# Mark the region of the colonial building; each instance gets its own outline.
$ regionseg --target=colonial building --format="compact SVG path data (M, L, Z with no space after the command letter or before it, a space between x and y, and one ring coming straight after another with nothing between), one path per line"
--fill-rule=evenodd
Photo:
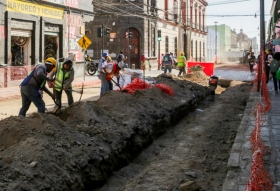
M123 51L128 58L129 65L135 64L136 68L140 68L140 56L144 53L152 66L157 67L161 53L172 52L176 55L181 51L185 52L188 59L200 60L205 54L206 27L205 26L205 9L208 3L204 0L164 0L160 1L152 0L105 0L101 2L94 0L93 2L95 14L95 19L86 25L86 28L92 29L92 34L87 36L93 41L92 45L88 48L88 54L98 60L103 52L108 52L114 60L119 52ZM99 34L102 29L102 35ZM106 30L109 31L106 36Z
M237 34L237 40L238 46L242 52L242 50L246 50L250 51L251 43L251 41L245 33L243 33L243 28L242 30L241 28L240 33Z
M0 71L0 87L6 87L21 80L29 73L31 66L43 61L50 56L57 59L66 56L71 55L75 61L83 61L82 51L77 42L85 33L85 23L93 19L93 5L87 0L73 0L69 1L57 0L34 0L30 1L14 0L0 0L2 5L1 12L1 19L0 26L1 30L0 37L0 42L2 45L0 49L0 64L4 65L7 64L6 68Z
M215 59L217 55L217 61L219 61L220 53L220 33L217 31L211 28L208 28L207 31L207 41L206 39L207 47L206 45L207 49L206 61L210 62L214 62L216 61Z

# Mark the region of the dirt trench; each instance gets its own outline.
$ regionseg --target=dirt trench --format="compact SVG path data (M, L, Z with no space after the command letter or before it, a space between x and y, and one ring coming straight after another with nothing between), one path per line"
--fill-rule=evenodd
M216 102L210 101L207 98L200 102L195 111L189 113L176 125L168 130L126 166L118 171L114 172L105 185L95 190L96 191L153 191L157 190L164 191L221 191L227 170L227 163L233 143L243 115L248 99L249 93L252 87L249 83L226 80L222 80L220 84L226 85L217 87Z
M154 142L160 136L169 134L170 128L179 123L181 119L196 108L198 103L204 100L209 93L207 85L207 77L199 73L190 77L198 81L191 81L171 75L161 75L156 79L157 83L168 84L175 92L174 96L170 96L156 88L152 88L141 91L136 91L133 95L112 91L108 93L97 101L91 102L78 102L61 112L57 116L45 114L35 114L29 118L13 117L0 121L0 147L1 151L0 162L0 190L95 190L104 185L114 172L129 164L142 151ZM232 99L225 99L221 94L221 104L220 98L213 103L221 113L215 111L206 115L203 123L193 122L200 124L196 129L203 132L190 136L198 145L185 145L185 150L189 150L194 158L186 159L189 169L209 163L197 163L196 154L203 159L213 153L216 160L226 162L241 117L236 117L235 112L243 112L249 93L250 86L242 82L238 83L232 83L235 88L227 95ZM146 186L143 190L154 190L153 186L145 183L155 181L150 181L141 170L139 174L135 173L130 182L121 185L121 190L143 189L139 181L134 182L138 177L149 180L143 182ZM180 177L181 167L176 167L174 162L173 173L158 176L160 180L158 186L168 182L170 175L180 176L179 182L174 182L161 190L177 190L186 178ZM199 189L203 189L203 185L201 185L197 177L195 181ZM220 144L227 145L221 153ZM201 144L195 137L203 137ZM209 141L215 145L209 148ZM153 172L148 165L147 172ZM179 148L173 152L182 152ZM225 170L219 176L225 175ZM217 91L225 89L219 87ZM210 129L216 129L213 133ZM192 148L201 145L196 149ZM210 153L205 156L205 152ZM217 156L222 153L222 157Z

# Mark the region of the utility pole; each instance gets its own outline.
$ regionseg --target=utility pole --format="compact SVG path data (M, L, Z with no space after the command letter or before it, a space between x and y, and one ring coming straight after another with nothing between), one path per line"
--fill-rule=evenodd
M219 22L215 21L214 24L215 22L215 64L217 64L217 23Z
M260 62L258 68L258 77L257 90L259 93L260 89L261 80L262 72L262 66L264 63L264 55L265 41L264 24L264 0L260 0Z

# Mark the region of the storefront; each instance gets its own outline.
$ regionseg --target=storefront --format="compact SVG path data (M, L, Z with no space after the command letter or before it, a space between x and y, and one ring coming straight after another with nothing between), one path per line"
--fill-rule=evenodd
M0 22L0 52L0 63L6 65L5 67L0 67L0 81L0 87L7 87L11 85L18 85L21 80L31 71L35 64L39 63L43 63L46 58L53 57L57 60L62 57L66 57L70 55L77 61L83 62L83 53L77 42L84 34L84 27L86 22L92 19L92 6L88 6L87 0L75 0L75 3L66 4L62 1L40 0L29 1L13 0L7 0L5 3L6 7L4 7L2 18L2 23Z
M58 59L62 56L59 50L59 44L61 35L62 35L58 25L46 24L45 23L44 32L44 60L50 57L52 57L56 59Z
M19 21L17 21L13 20L12 23L11 35L11 39L10 60L11 58L10 62L12 66L19 66L30 65L27 63L31 63L31 58L26 55L31 55L32 30L25 30L17 29L16 26L19 26L15 24Z

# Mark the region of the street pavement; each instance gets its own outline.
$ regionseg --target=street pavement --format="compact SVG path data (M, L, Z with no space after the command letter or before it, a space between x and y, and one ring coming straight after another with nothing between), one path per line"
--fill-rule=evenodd
M224 182L222 191L245 191L245 189L249 179L251 171L252 154L250 142L250 136L255 127L255 117L253 113L256 104L261 101L261 94L254 89L252 89L249 100L251 100L247 105L233 145L228 163L228 171ZM274 184L274 191L280 191L280 116L280 94L276 95L274 93L272 80L270 80L268 84L268 92L271 100L272 106L271 110L266 113L262 116L264 122L261 126L261 138L266 146L270 146L270 154L264 157L266 167ZM73 83L73 88L81 88L82 83L84 83L86 89L95 89L82 100L94 100L90 97L94 97L95 100L99 98L100 88L100 80L95 76L88 76L76 78ZM226 70L215 68L214 74L221 79L248 81L252 81L256 74L252 74L248 71L240 71ZM19 87L11 87L7 88L0 88L0 106L1 104L1 100L9 100L17 98L20 98L20 92ZM156 77L164 71L156 70L151 71L146 71L146 76ZM172 70L172 73L178 75L178 70ZM66 103L66 99L62 100L64 106ZM53 104L49 106L55 106Z

